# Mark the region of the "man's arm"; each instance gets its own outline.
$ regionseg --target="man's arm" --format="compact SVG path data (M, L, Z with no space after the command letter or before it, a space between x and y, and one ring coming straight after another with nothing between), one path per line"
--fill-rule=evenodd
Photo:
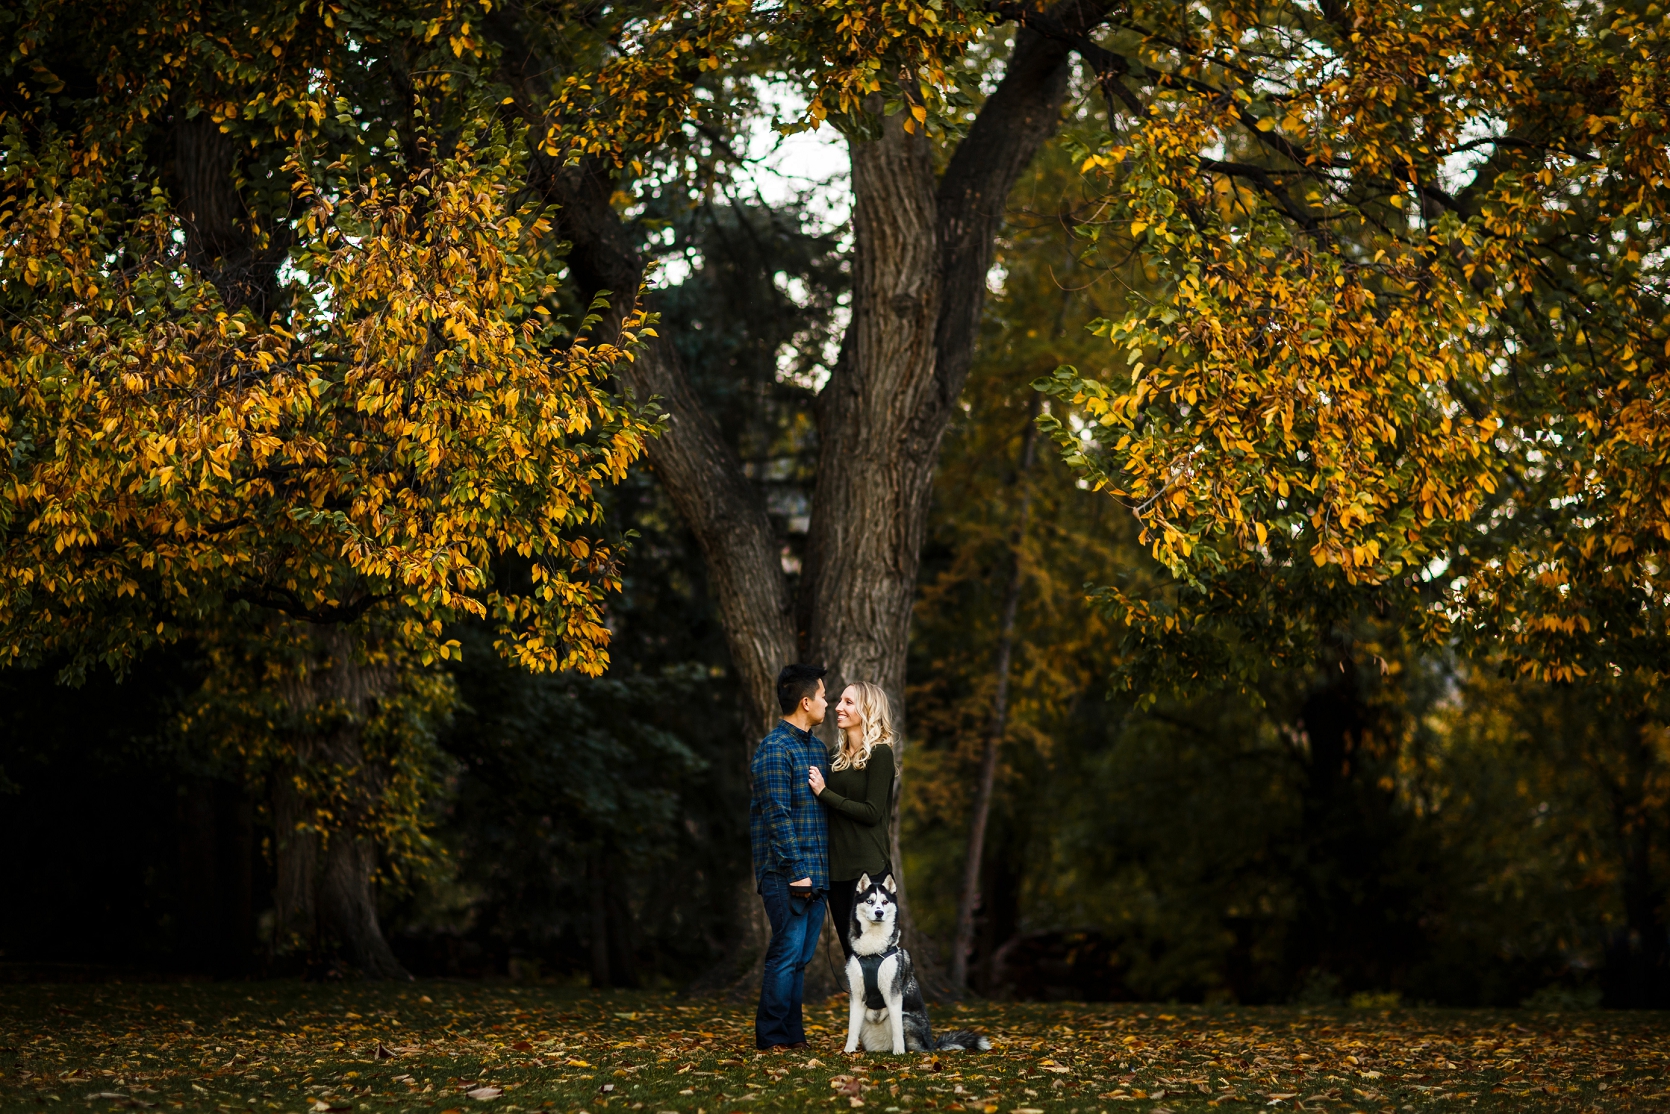
M795 772L792 756L787 748L779 744L773 746L764 757L756 782L756 791L760 796L762 816L765 820L768 842L775 858L790 863L789 873L797 885L810 882L808 865L802 857L792 822L791 806Z

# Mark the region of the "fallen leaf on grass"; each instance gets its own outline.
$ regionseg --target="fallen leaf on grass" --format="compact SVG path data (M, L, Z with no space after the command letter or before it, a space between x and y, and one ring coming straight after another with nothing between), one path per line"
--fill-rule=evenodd
M848 1096L858 1096L862 1093L863 1082L858 1076L838 1075L830 1080L830 1086L840 1094Z
M518 1040L510 1046L513 1050L526 1052L532 1050L533 1046L531 1043L525 1040Z
M479 1101L490 1101L501 1097L504 1089L494 1086L481 1086L465 1092L466 1096Z
M396 1054L381 1042L377 1043L374 1053L374 1058L380 1060L393 1059Z
M815 1058L813 1058L808 1060L804 1066L808 1069L820 1068L824 1066L822 1062Z

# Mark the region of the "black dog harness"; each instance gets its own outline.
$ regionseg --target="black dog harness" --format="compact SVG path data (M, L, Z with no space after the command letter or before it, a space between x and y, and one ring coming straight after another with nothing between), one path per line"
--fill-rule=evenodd
M878 1010L886 1008L887 1004L879 986L879 968L883 960L899 953L900 949L897 945L891 945L883 952L871 955L857 955L863 975L866 1005L869 1009Z

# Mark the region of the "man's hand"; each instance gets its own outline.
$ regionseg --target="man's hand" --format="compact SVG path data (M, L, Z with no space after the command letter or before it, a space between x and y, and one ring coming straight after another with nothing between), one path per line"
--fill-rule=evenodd
M791 886L804 887L811 887L811 878L808 876L797 881L790 883Z
M819 768L815 766L809 767L808 783L815 796L820 796L826 787L824 779Z

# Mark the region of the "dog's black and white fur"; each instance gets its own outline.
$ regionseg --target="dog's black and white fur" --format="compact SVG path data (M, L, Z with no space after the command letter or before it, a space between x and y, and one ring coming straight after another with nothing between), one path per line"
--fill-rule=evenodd
M862 1045L866 1052L890 1051L896 1055L944 1050L987 1050L992 1046L986 1037L961 1029L934 1038L922 994L908 952L899 946L900 930L897 922L896 885L891 874L873 882L867 874L857 881L857 894L847 936L854 952L847 965L851 1003L846 1053L854 1053ZM874 967L873 996L866 984L865 965Z

